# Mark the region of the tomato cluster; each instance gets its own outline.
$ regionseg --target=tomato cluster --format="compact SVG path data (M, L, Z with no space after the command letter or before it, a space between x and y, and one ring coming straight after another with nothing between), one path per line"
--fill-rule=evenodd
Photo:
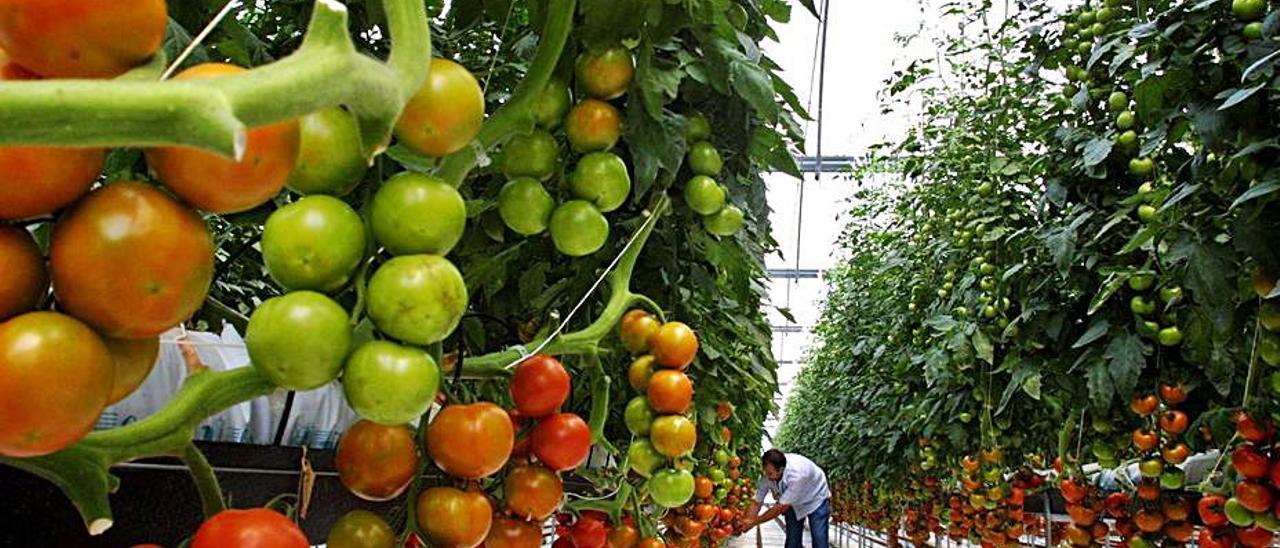
M728 189L714 179L720 176L724 162L718 150L709 140L711 136L710 122L701 113L694 113L689 118L689 124L686 134L686 141L689 145L687 153L687 164L694 175L685 183L683 194L686 203L691 210L702 217L703 226L709 233L720 236L731 236L742 228L744 221L743 210L727 202Z
M1255 418L1242 412L1237 418L1237 437L1245 441L1231 452L1231 468L1235 482L1229 497L1225 493L1209 492L1197 504L1198 513L1205 527L1198 539L1201 546L1231 546L1236 544L1249 547L1269 546L1280 528L1280 514L1276 514L1280 485L1280 455L1274 448L1274 428L1269 420Z

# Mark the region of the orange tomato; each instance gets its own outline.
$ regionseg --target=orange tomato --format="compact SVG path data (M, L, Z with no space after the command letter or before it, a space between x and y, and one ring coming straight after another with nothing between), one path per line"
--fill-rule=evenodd
M465 67L451 60L440 58L433 58L430 63L427 79L414 97L408 102L395 126L395 135L401 143L418 152L433 157L441 157L459 151L474 139L479 132L484 120L485 99L479 84L474 77Z
M685 412L691 404L693 395L693 386L687 375L677 370L662 370L654 373L648 385L647 394L651 408L658 414L676 414Z
M244 211L261 205L278 194L287 182L297 160L299 152L300 132L297 120L288 120L254 128L249 131L243 158L238 161L201 150L185 147L164 147L145 150L147 161L162 183L198 209L223 214ZM233 65L218 63L205 63L182 71L174 79L196 79L220 77L242 73L245 69Z
M165 34L168 18L164 0L0 0L0 46L8 50L15 61L27 69L46 77L69 78L109 78L120 74L142 63L159 50Z
M0 271L0 321L34 309L44 295L48 287L48 278L44 258L30 233L25 229L0 225L0 264L5 265Z
M450 405L441 410L427 428L426 444L429 455L442 470L451 475L467 479L477 479L489 476L501 470L510 457L514 444L514 428L508 415L501 407L489 402L480 402L467 405Z
M650 341L652 353L657 361L663 366L684 369L692 362L696 355L699 347L699 343L695 332L686 325L680 322L667 322L652 335Z
M431 545L441 548L468 548L479 546L488 535L491 527L493 514L491 505L488 499L483 493L467 492L451 487L433 487L422 492L418 497L416 511L419 529L423 532Z
M566 118L565 129L567 138L574 151L581 153L610 150L621 136L621 114L611 104L595 99L585 99L572 108Z

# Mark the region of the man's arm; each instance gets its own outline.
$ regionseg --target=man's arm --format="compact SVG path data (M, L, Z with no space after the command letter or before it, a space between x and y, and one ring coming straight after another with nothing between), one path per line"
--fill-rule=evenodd
M753 503L751 510L747 515L752 517L747 518L743 526L739 529L739 533L745 532L762 524L770 522L790 509L791 505L783 503L778 503L762 514L756 516L752 516L759 510L759 503Z

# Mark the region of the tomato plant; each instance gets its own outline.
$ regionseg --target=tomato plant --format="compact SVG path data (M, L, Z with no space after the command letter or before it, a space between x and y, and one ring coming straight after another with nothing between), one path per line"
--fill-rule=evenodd
M300 528L291 520L278 512L268 509L253 509L251 510L227 510L220 512L204 522L196 532L191 542L192 548L210 548L226 546L242 546L248 548L304 548L310 545Z
M419 460L416 443L410 430L402 425L386 426L365 419L351 425L340 438L334 462L342 484L359 497L376 501L394 499L407 488L418 468Z

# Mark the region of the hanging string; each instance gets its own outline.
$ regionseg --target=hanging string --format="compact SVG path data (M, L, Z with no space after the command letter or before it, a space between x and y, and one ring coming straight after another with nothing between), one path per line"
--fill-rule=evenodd
M641 234L646 232L651 224L656 222L657 216L649 212L646 220L639 229L634 232L628 242L595 281L583 296L560 322L556 329L530 352L524 354L524 345L519 347L522 357L505 365L504 369L512 369L524 360L527 355L535 355L539 353L562 333L565 328L576 314L593 295L604 281L616 268L622 259L635 243Z
M237 0L228 0L227 3L177 57L160 77L161 81L169 79L175 71L212 31L230 13L237 3Z

